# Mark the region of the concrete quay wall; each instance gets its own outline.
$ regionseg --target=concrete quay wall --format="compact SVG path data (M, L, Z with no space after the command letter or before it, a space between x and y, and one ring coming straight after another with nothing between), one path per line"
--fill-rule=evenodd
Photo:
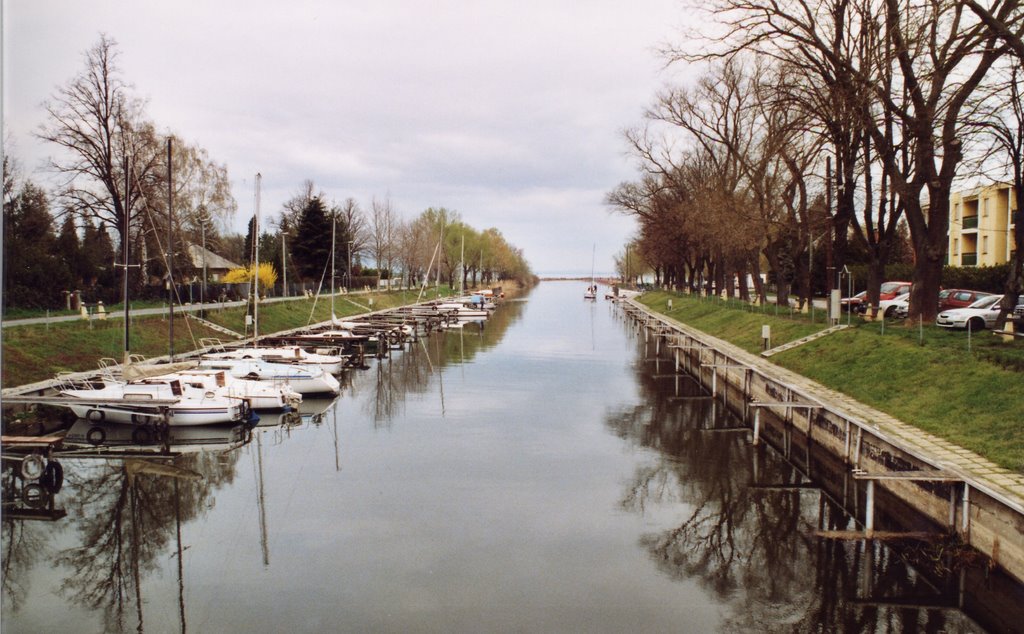
M959 536L962 541L986 555L1018 581L1024 581L1024 476L999 467L970 452L938 438L730 344L653 311L631 299L619 303L646 337L653 338L654 346L674 359L677 369L696 376L708 391L721 398L750 425L755 443L771 437L776 445L788 449L793 434L800 435L800 447L824 450L842 462L867 502L859 505L856 518L868 537L879 528L872 508L873 486L882 489L926 518L936 528Z

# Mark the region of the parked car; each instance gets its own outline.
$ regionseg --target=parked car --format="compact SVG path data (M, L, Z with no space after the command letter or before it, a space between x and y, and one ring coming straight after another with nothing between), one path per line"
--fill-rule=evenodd
M867 293L866 291L862 291L851 297L842 298L840 301L841 311L846 312L852 310L855 312L860 312L859 307L866 301Z
M942 311L937 317L936 322L938 326L950 328L969 328L974 331L993 327L999 314L1002 295L989 295L976 301L966 308L959 308Z
M879 298L880 302L893 299L899 295L910 292L911 286L911 282L896 281L884 282L880 287ZM859 305L854 307L855 312L865 314L868 307L866 295L864 299Z
M910 293L909 291L892 299L880 301L878 313L889 319L903 319L908 315ZM902 309L902 315L900 314Z
M976 301L983 298L991 295L991 293L962 289L944 289L939 294L938 310L941 312L948 309L968 307Z
M1019 298L1019 303L1015 308L1013 312L1013 317L1016 322L1016 327L1019 328L1024 329L1024 296Z

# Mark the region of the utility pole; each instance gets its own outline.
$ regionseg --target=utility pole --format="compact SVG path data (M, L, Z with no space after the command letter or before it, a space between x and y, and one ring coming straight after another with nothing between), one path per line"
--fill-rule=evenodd
M353 241L349 239L348 243L347 256L347 280L346 289L351 292L352 289L351 265L352 259L352 251Z
M172 139L170 136L167 140L167 176L168 188L167 192L168 200L168 241L167 268L169 295L169 356L172 364L174 360L174 311L175 291L173 275L173 258L174 254L173 243L173 196L172 165Z
M288 297L287 275L286 268L286 235L282 230L282 285L282 293L284 297Z
M826 248L826 262L827 282L826 286L827 294L830 298L832 290L838 286L838 282L835 278L833 258L833 239L832 230L833 224L832 201L832 179L831 158L829 155L826 159L826 217L828 222Z
M205 209L204 214L201 220L202 256L202 261L203 265L202 270L201 299L201 317L205 318L206 287L207 281L207 261L206 238L206 224Z

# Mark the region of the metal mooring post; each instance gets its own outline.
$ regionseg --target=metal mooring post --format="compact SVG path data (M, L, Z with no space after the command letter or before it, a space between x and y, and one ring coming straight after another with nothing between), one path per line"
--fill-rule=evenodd
M870 537L873 535L874 525L874 489L875 481L871 479L867 480L866 498L865 521L865 530L866 536Z
M756 408L754 413L753 432L753 439L752 444L756 446L759 444L760 418L760 408Z

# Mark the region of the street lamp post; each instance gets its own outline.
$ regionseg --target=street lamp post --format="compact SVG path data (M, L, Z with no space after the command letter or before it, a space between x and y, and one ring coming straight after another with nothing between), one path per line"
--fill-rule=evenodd
M349 239L348 243L347 264L347 282L346 286L347 290L351 291L351 269L352 251L353 241Z

